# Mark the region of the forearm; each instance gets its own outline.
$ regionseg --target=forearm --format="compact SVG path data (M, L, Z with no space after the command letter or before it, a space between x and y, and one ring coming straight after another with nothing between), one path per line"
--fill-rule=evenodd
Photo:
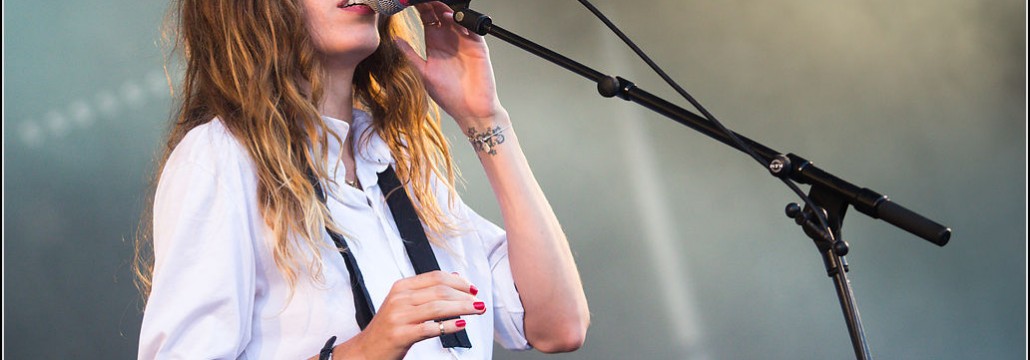
M500 206L507 234L509 259L514 279L525 310L525 327L528 340L537 349L547 352L572 351L582 344L589 321L589 310L579 275L568 242L552 209L534 176L522 150L514 130L510 128L508 116L502 112L497 118L479 123L488 125L471 126L475 133L481 133L488 127L503 129L504 142L490 145L491 154L484 146L477 147L477 152Z

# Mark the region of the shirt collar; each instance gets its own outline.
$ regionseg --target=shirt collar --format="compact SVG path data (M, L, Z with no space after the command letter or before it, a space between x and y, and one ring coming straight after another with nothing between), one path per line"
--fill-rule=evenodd
M388 145L378 134L373 127L371 115L364 111L355 109L350 125L344 121L323 115L323 119L341 136L350 136L355 148L355 159L357 170L356 174L363 187L367 188L377 183L379 173L383 171L394 161ZM330 149L334 153L339 149Z
M361 110L356 109L353 114L352 127L353 131L352 140L356 145L357 151L356 156L370 163L378 165L377 172L381 172L387 166L394 161L389 147L383 139L378 134L373 127L371 115Z

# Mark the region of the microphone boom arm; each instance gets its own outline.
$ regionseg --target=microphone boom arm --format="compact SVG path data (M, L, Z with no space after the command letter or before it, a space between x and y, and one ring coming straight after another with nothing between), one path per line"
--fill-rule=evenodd
M840 196L857 210L875 219L880 219L939 246L945 246L950 239L951 232L949 228L893 202L886 196L867 188L862 188L818 168L812 162L792 153L784 155L743 135L737 134L739 138L750 146L766 163L775 177L787 177L797 182L828 189ZM624 78L609 76L546 48L493 24L489 17L460 5L451 5L457 6L454 16L456 22L471 31L482 36L491 35L597 83L599 93L605 97L616 97L636 103L725 144L736 148L729 137L704 118L642 89Z

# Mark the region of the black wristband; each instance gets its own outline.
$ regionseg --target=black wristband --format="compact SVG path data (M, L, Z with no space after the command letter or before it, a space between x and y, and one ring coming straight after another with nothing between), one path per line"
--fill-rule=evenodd
M337 336L331 336L327 341L324 346L321 350L319 354L319 360L330 360L331 358Z

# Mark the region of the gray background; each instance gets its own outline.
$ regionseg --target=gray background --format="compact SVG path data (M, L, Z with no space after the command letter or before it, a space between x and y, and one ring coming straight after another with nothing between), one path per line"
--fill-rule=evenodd
M1008 359L1025 357L1026 315L1026 73L1025 2L1008 0L730 1L605 1L597 2L666 69L730 127L778 150L798 153L839 176L875 190L954 229L953 241L943 249L853 211L843 227L852 247L850 274L874 356L884 359ZM569 237L579 263L594 319L585 348L557 359L846 359L853 356L833 288L810 241L782 213L783 205L796 199L748 158L690 130L624 102L597 98L592 84L496 40L490 42L502 99L514 118L526 152ZM132 241L145 200L144 192L171 108L163 73L159 29L166 3L157 1L89 0L71 2L18 0L5 3L3 148L4 162L4 355L14 358L49 356L105 359L134 357L141 314L128 267ZM475 5L501 25L609 73L622 74L655 93L677 99L574 1L482 1ZM453 125L447 124L468 184L463 193L468 202L492 219L501 220L479 165ZM536 359L545 355L498 351L498 359Z

